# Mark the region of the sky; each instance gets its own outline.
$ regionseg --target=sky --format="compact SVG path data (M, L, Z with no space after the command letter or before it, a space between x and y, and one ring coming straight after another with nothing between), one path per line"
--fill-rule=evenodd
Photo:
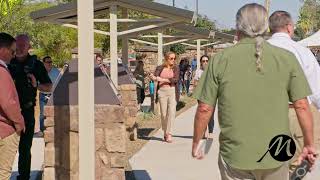
M206 15L212 20L216 20L218 28L225 29L235 28L235 17L237 10L245 4L255 2L264 5L264 0L199 0L199 13L202 15ZM289 12L292 16L295 22L298 20L299 10L302 4L299 0L271 0L270 13L277 10L284 10ZM187 8L188 10L195 11L195 4L196 0L175 0L176 7L183 8ZM172 5L172 0L156 0L154 1L168 5Z

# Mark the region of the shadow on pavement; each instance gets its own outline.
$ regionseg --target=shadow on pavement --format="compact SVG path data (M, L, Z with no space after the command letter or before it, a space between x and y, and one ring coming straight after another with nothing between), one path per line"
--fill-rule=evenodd
M42 171L31 171L30 180L41 180L42 178L41 179L42 175ZM20 174L16 171L15 171L13 172L12 172L10 180L16 180L18 175Z
M177 104L176 109L176 111L178 111L185 107L186 105L186 103L181 101L180 100Z
M151 132L155 130L155 128L140 128L142 129L138 129L138 136L142 138L145 137L149 136Z
M180 138L188 139L192 139L194 137L192 136L183 136L177 135L173 135L173 137Z
M140 137L140 139L149 140L158 141L162 141L160 142L164 141L163 138L153 137Z
M143 170L134 170L133 172L135 179L136 180L151 180L151 178L148 173L147 171Z

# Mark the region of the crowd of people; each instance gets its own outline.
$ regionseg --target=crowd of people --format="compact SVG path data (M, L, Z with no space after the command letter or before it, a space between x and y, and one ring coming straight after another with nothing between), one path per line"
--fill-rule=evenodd
M182 58L179 64L180 75L179 73L179 91L180 95L185 95L190 96L191 94L190 90L190 86L194 77L195 72L197 68L197 60L195 59L192 60L190 66L188 58Z
M28 54L31 47L29 36L23 34L19 35L14 38L10 35L6 33L0 33L0 80L1 84L0 93L0 149L1 153L0 160L0 179L5 180L9 179L11 175L11 171L16 152L19 151L18 168L17 180L27 180L30 178L31 158L31 148L34 135L35 123L35 110L37 91L40 91L39 97L40 111L40 131L36 133L43 135L44 127L44 116L43 112L44 106L47 102L51 94L52 89L52 85L56 80L60 73L60 71L52 65L52 60L50 56L44 57L42 61L38 60L37 56Z
M157 83L156 97L160 104L162 129L164 133L164 142L172 143L172 125L175 115L175 107L181 94L189 94L191 80L195 89L192 96L198 100L198 106L195 117L194 126L194 133L192 147L192 156L197 159L202 159L204 154L199 148L200 140L204 138L207 130L211 133L214 125L213 115L217 105L219 109L220 137L220 151L218 163L222 180L246 179L259 180L279 180L288 179L304 159L313 167L319 150L315 148L315 139L319 141L319 132L314 132L315 126L319 126L320 94L320 67L311 51L292 40L294 33L294 25L290 13L283 11L277 11L272 14L267 22L267 11L263 6L254 3L246 5L239 9L236 16L236 23L238 43L237 44L218 53L212 59L205 55L200 58L200 69L196 69L196 63L193 59L190 66L188 59L183 59L176 65L176 55L171 52L166 53L164 64L157 67L155 72L150 74L151 79ZM265 158L265 153L271 140L280 135L287 135L291 137L297 149L290 161L280 161L275 158L269 157ZM265 38L269 28L272 35L267 41Z
M191 83L195 88L200 78L202 73L207 65L209 61L209 57L207 55L203 55L200 59L200 66L197 70L197 60L195 59L192 60L190 66L188 58L183 58L179 61L175 53L173 52L167 52L164 57L164 63L156 68L155 72L149 73L144 70L144 62L138 59L136 67L133 73L135 80L136 87L137 93L137 100L139 108L141 111L141 105L144 101L146 95L145 94L146 89L145 88L145 78L148 76L151 84L152 83L156 82L156 86L149 86L149 91L151 96L153 96L153 91L155 91L155 103L159 103L160 107L161 121L161 126L164 133L164 141L171 143L172 141L171 127L176 115L176 108L181 96L186 95L191 97ZM204 136L206 138L212 138L213 136L214 121L212 115L212 119L208 125L208 130ZM179 65L176 63L179 62Z
M267 22L268 16L266 9L262 6L254 3L246 5L239 9L236 15L236 27L238 40L237 44L218 53L209 62L198 83L193 95L199 102L195 117L192 150L192 156L197 159L203 159L203 152L198 148L206 128L217 106L219 110L218 115L221 132L219 137L220 147L218 163L222 180L248 179L257 180L280 180L289 179L290 174L305 160L312 167L315 163L317 152L315 148L315 139L319 140L319 132L314 133L314 126L319 126L320 94L320 67L310 50L300 45L291 39L294 32L294 24L290 14L284 11L275 11ZM279 145L283 144L282 138L275 153L269 145L275 137L287 135L292 138L297 148L296 152L287 149L287 156L292 157L291 153L296 154L291 161L278 159L279 153ZM273 36L266 42L265 38L269 28ZM267 157L266 150L270 153Z

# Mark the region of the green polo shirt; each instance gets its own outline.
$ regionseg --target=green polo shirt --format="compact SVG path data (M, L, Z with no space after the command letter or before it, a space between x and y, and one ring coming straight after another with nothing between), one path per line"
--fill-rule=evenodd
M218 99L218 114L221 131L219 138L220 144L220 152L224 160L231 166L235 168L247 170L260 169L267 169L279 167L283 164L275 160L268 154L261 162L257 162L264 154L268 150L268 146L272 138L278 135L283 134L289 135L288 104L289 101L293 102L312 94L303 72L294 55L287 51L271 45L266 41L263 43L262 58L263 72L256 72L255 39L247 38L241 40L238 44L215 55L214 59L209 62L208 66L204 72L194 93L194 97L204 103L214 106Z

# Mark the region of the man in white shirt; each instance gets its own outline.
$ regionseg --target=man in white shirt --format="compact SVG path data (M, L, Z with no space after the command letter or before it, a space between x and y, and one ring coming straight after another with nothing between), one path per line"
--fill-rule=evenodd
M312 95L308 97L308 99L311 105L311 109L313 114L315 135L314 140L315 146L319 151L320 139L320 133L318 132L320 129L320 121L319 117L320 103L320 67L316 59L313 54L309 49L302 46L296 42L291 39L294 35L294 24L291 17L289 13L284 11L276 11L270 16L269 21L269 26L273 36L267 41L273 45L287 50L294 54L296 57L303 70L310 87L312 91ZM290 170L294 170L297 165L297 155L301 153L301 149L303 146L303 137L302 132L299 125L295 111L293 108L289 108L289 117L291 134L295 142L297 147L297 151L294 158L293 158L290 166Z

